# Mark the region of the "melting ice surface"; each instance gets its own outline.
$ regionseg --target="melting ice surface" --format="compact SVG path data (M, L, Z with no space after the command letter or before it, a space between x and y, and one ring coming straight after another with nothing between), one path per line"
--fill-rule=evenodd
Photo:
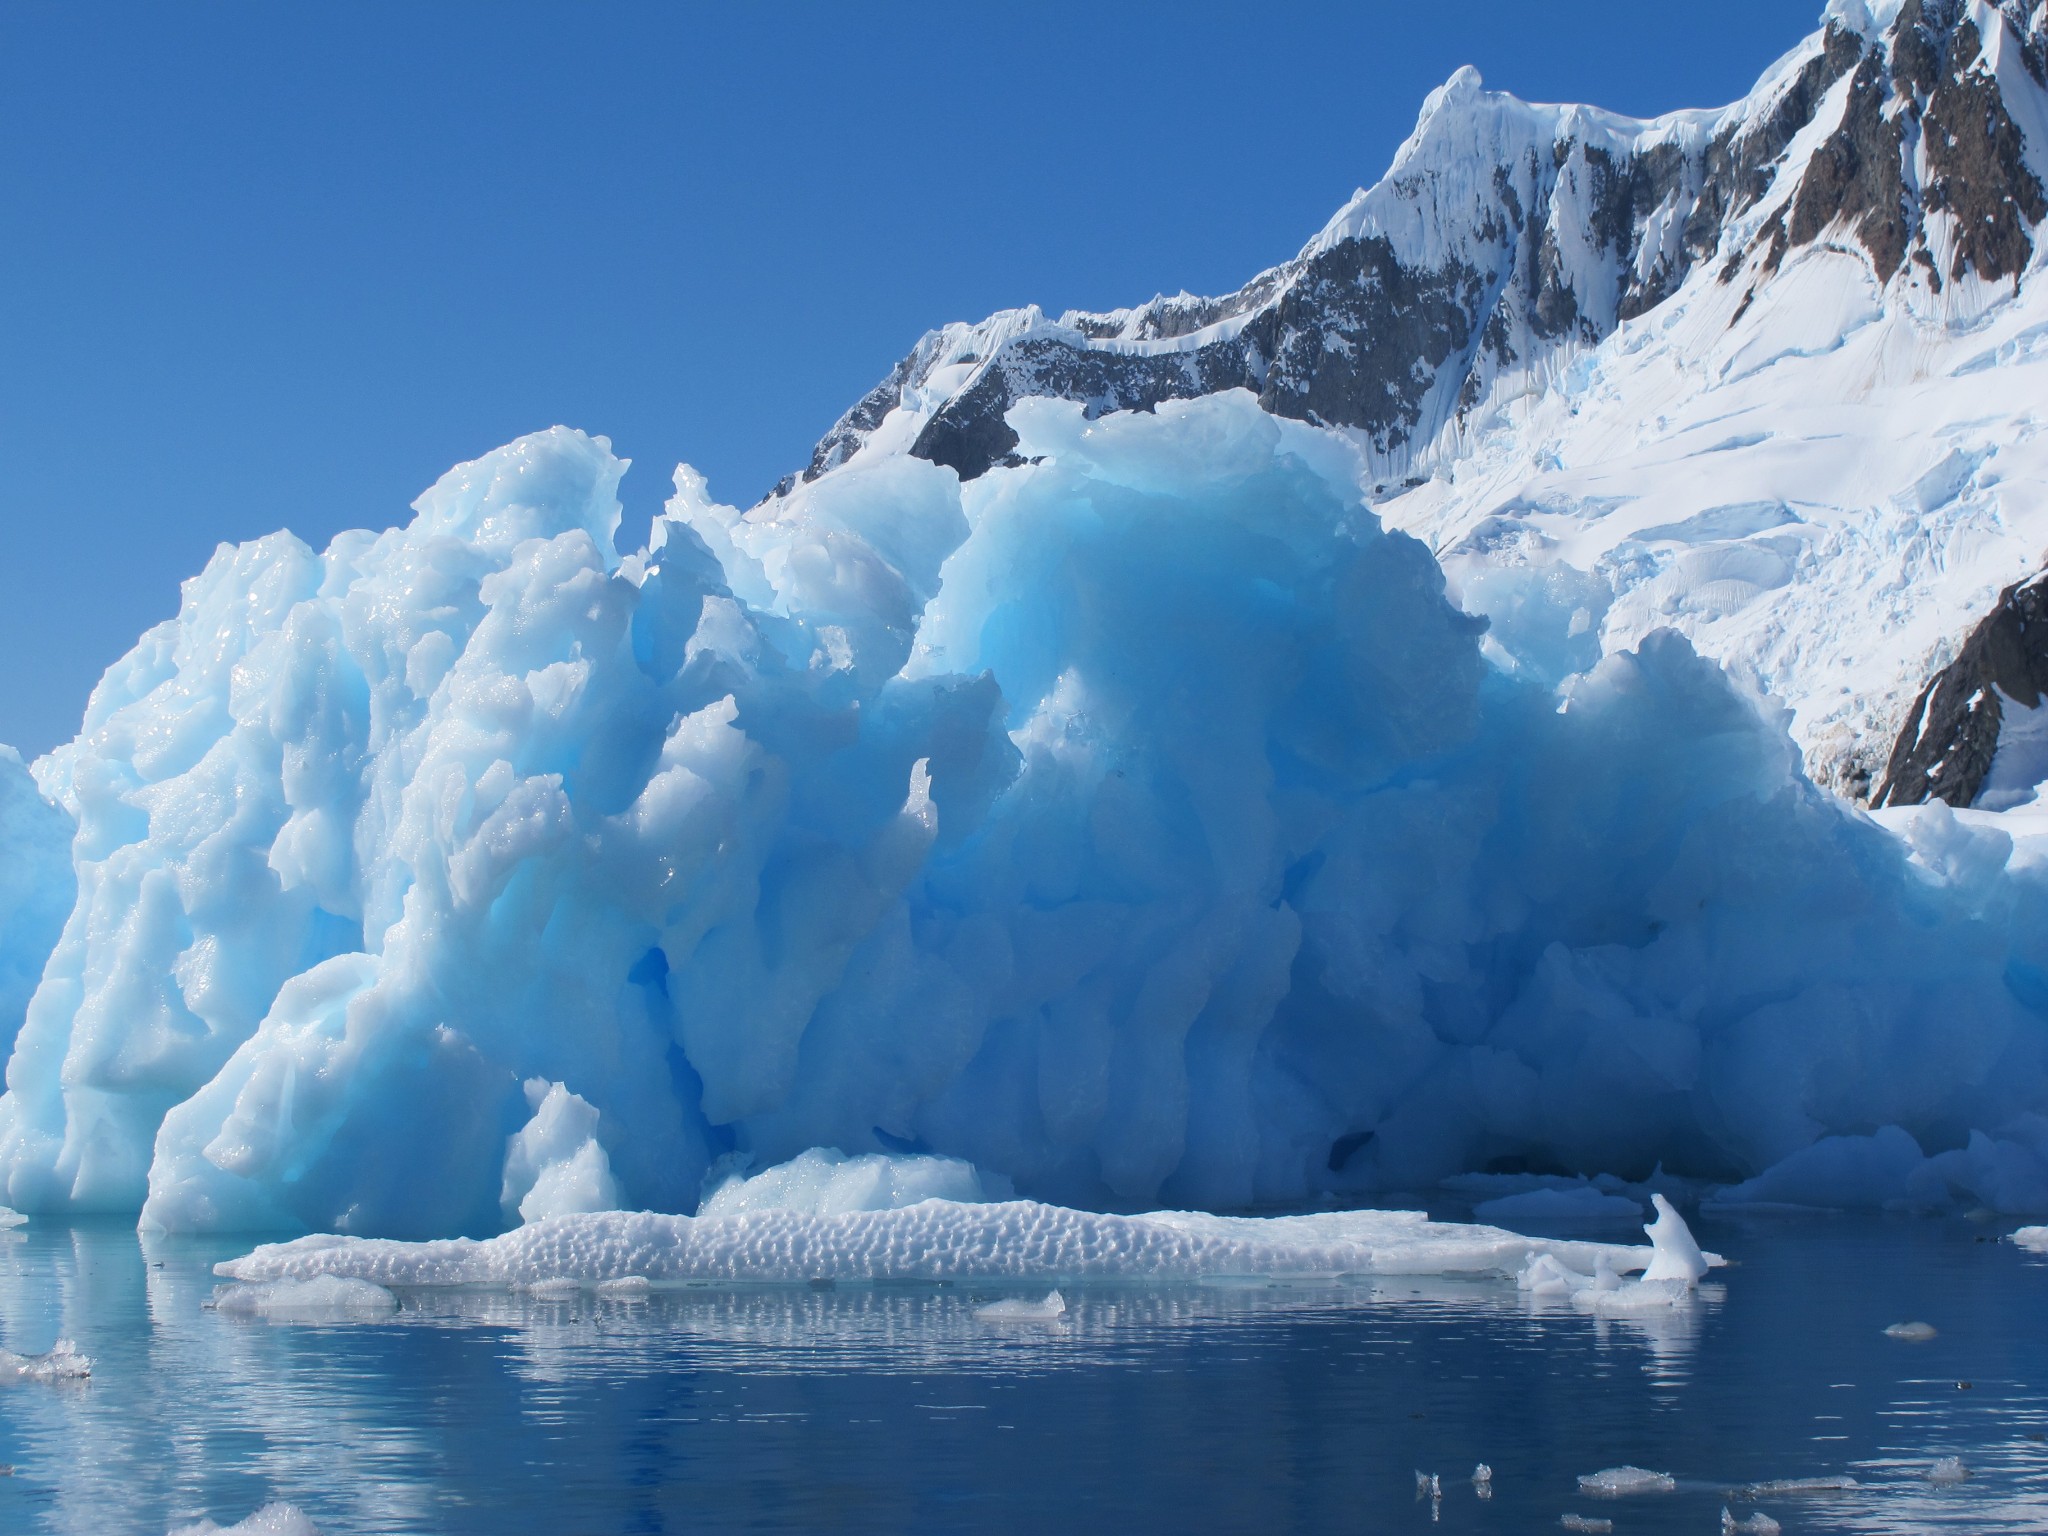
M0 1200L30 1212L120 1212L161 1230L308 1231L435 1239L625 1210L688 1212L728 1158L773 1167L816 1147L961 1158L1029 1200L1090 1209L1298 1207L1501 1165L1646 1176L1658 1162L1755 1203L2048 1210L2048 875L2002 831L1933 806L1888 831L1812 788L1778 714L1667 632L1554 688L1493 670L1425 546L1379 527L1345 447L1231 394L1088 422L1078 406L1027 400L1011 414L1027 463L971 481L911 457L854 466L747 514L712 504L687 470L646 551L616 554L618 462L602 441L555 429L450 472L400 530L344 534L318 553L285 533L221 552L94 694L79 738L33 766L0 759L0 907L8 907L0 1011L23 1008L0 1108Z
M1554 1531L1567 1511L1645 1536L1713 1532L1725 1506L1743 1529L1867 1536L2014 1536L2048 1527L2048 1350L2037 1324L2048 1262L1971 1220L1707 1215L1697 1235L1732 1259L1683 1304L1610 1315L1518 1289L1499 1273L1060 1281L1060 1317L993 1323L984 1308L1045 1305L1046 1282L1006 1278L759 1285L704 1281L600 1287L405 1286L379 1311L263 1315L218 1308L214 1265L245 1247L231 1238L138 1235L127 1222L37 1222L0 1236L0 1347L35 1355L68 1336L95 1359L90 1380L0 1383L0 1529L50 1536L177 1530L207 1519L231 1530L267 1506L290 1504L324 1536L522 1536L566 1530L973 1531L1270 1530L1275 1508L1305 1530L1400 1530L1408 1523L1449 1531ZM1672 1491L1610 1500L1580 1490L1578 1477L1627 1466L1670 1474ZM1881 1332L1897 1317L1932 1318L1938 1337L1906 1345ZM1439 1497L1415 1500L1416 1469L1433 1476ZM1490 1471L1485 1501L1465 1473L1482 1460ZM1936 1475L1947 1457L1970 1469L1960 1482Z

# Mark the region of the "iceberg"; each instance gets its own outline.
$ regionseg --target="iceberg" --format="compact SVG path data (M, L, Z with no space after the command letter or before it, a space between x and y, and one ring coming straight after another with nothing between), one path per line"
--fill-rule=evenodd
M385 1287L482 1286L572 1291L632 1280L636 1287L695 1282L783 1284L819 1281L925 1280L1186 1281L1206 1278L1461 1275L1507 1278L1531 1260L1625 1271L1649 1268L1655 1250L1610 1244L1532 1239L1491 1227L1433 1221L1418 1211L1351 1211L1276 1217L1234 1217L1173 1210L1130 1216L1083 1211L1021 1200L970 1202L931 1198L893 1207L820 1212L800 1201L790 1206L758 1205L708 1217L618 1211L565 1216L530 1223L493 1238L412 1241L323 1234L269 1244L215 1266L221 1277L253 1286L308 1285L328 1279Z
M1015 461L973 480L903 455L854 463L748 512L715 504L687 468L643 550L617 552L619 461L603 440L557 427L450 471L400 529L342 534L321 552L284 533L223 550L94 693L78 737L34 765L41 826L69 834L75 897L64 924L5 929L7 965L36 976L0 1099L0 1200L27 1212L123 1211L165 1231L311 1232L417 1240L509 1234L511 1247L448 1262L495 1273L603 1231L632 1232L678 1274L727 1262L680 1226L716 1170L781 1166L815 1148L971 1164L996 1200L945 1221L1011 1224L1053 1253L1082 1230L1050 1209L1306 1208L1494 1166L1749 1181L1829 1140L1892 1126L1929 1165L1916 1193L2023 1213L2048 1207L2048 877L2001 835L1956 821L1935 859L1807 782L1781 712L1664 631L1557 684L1494 669L1428 547L1379 525L1349 446L1233 392L1090 420L1078 403L1019 402ZM815 1255L817 1222L914 1219L829 1205L761 1218ZM1826 1195L1834 1165L1809 1161L1792 1188Z

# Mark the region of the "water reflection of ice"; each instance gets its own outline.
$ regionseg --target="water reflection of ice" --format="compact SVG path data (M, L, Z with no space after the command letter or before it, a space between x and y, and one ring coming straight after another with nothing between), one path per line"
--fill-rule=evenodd
M19 1387L0 1392L0 1453L21 1475L0 1481L0 1530L151 1531L289 1498L327 1534L626 1527L619 1489L691 1479L689 1500L728 1495L705 1529L756 1522L728 1491L747 1479L808 1478L821 1456L870 1491L923 1474L888 1462L890 1446L944 1443L980 1478L1001 1477L1004 1436L1039 1436L1005 1492L1026 1497L1041 1455L1082 1456L1066 1425L1170 1421L1215 1447L1253 1431L1276 1468L1300 1464L1298 1491L1388 1488L1406 1513L1413 1467L1495 1465L1489 1512L1507 1523L1552 1526L1578 1472L1631 1462L1674 1472L1673 1517L1766 1510L1793 1532L2048 1530L2048 1442L2041 1353L2024 1329L2041 1292L2039 1266L2007 1245L1958 1246L1953 1273L1879 1243L1890 1269L1814 1238L1816 1259L1775 1273L1753 1262L1682 1306L1602 1317L1489 1280L1393 1277L1061 1287L1068 1310L1055 1320L991 1327L975 1309L1044 1293L999 1283L402 1292L389 1316L347 1320L230 1316L213 1310L215 1249L88 1225L0 1235L0 1347L38 1353L66 1335L100 1363L78 1392ZM1120 1478L1166 1508L1181 1454L1161 1449L1147 1484L1141 1435L1094 1475ZM1744 1484L1852 1472L1858 1487L1744 1498ZM1883 1337L1882 1323L1925 1311L1941 1323L1938 1339L1911 1347ZM1905 1276L1889 1293L1811 1284L1815 1275ZM1925 1477L1939 1455L1961 1455L1974 1475L1952 1486ZM526 1462L519 1517L504 1523L506 1468ZM872 1529L899 1528L917 1509L884 1501ZM1446 1527L1473 1495L1461 1480L1443 1496ZM1941 1303L1972 1276L1971 1311ZM1317 1464L1307 1448L1328 1428L1333 1459Z

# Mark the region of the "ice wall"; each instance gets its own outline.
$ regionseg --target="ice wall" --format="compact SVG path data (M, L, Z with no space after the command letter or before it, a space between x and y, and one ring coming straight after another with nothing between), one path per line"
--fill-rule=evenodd
M617 462L603 441L556 428L450 472L401 531L344 535L320 555L285 534L221 553L95 695L81 736L40 768L78 822L79 907L29 1010L0 1105L0 1199L34 1210L122 1209L172 1229L294 1227L407 1236L497 1231L532 1205L692 1210L710 1164L731 1151L776 1165L811 1147L955 1155L1035 1198L1110 1207L1298 1202L1324 1189L1405 1188L1485 1165L1746 1178L1828 1136L1898 1125L1933 1155L2048 1109L2048 909L2000 833L1945 823L1912 848L1807 785L1782 723L1667 633L1553 691L1492 671L1424 545L1384 531L1359 501L1349 450L1230 394L1087 422L1075 405L1028 401L1011 414L1028 463L971 482L910 457L851 467L747 516L710 504L688 470L648 552L615 555Z

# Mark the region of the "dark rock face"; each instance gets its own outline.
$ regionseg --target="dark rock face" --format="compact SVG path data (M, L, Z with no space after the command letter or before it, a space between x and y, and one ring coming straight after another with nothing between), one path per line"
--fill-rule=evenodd
M1919 693L1893 746L1884 779L1870 802L1875 806L1898 806L1940 800L1959 808L1975 803L1997 751L2005 700L2034 709L2048 692L2048 572L2004 590L1993 611L1974 628L1955 660L1932 678Z
M1724 249L1729 224L1775 191L1793 141L1841 93L1841 113L1758 238L1765 278L1800 246L1841 241L1863 252L1881 281L1911 268L1934 289L1971 273L1992 282L2015 279L2032 256L2035 226L2048 216L2048 193L2034 174L1990 60L2018 56L2032 89L2048 84L2048 36L2034 30L2034 0L1998 0L1994 50L1960 0L1908 0L1888 34L1873 41L1831 23L1798 73L1707 139L1671 133L1632 140L1561 114L1554 141L1528 143L1489 168L1427 160L1403 164L1374 195L1431 209L1441 181L1491 176L1491 198L1469 199L1416 250L1374 227L1310 250L1224 297L1157 299L1137 310L977 328L963 352L962 327L930 334L824 436L800 476L807 481L840 465L940 366L973 364L964 382L924 417L910 452L973 478L1010 459L1018 443L1003 417L1020 398L1046 396L1080 402L1091 416L1243 387L1275 414L1354 431L1401 476L1405 453L1478 405L1501 373L1551 351L1598 343L1617 324L1662 304L1701 260L1720 258L1723 281L1755 269L1751 248ZM1453 114L1488 110L1477 96L1450 97L1438 110ZM1159 347L1214 327L1215 339L1175 351Z

